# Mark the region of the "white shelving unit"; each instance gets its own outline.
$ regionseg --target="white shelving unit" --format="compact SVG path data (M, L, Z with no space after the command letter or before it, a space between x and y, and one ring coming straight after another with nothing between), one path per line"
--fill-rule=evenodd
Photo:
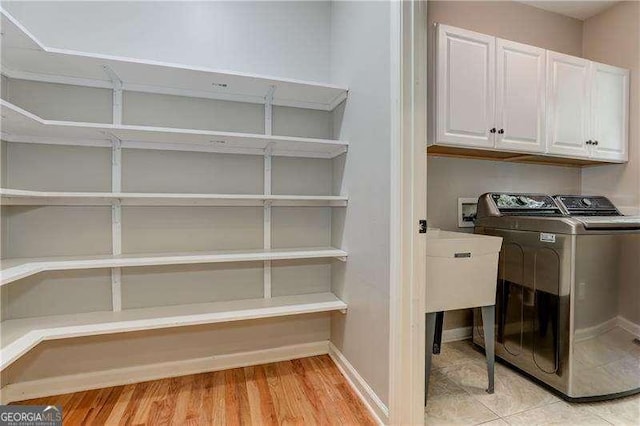
M268 299L253 299L136 309L119 312L99 312L20 319L5 321L2 325L2 347L0 351L0 370L6 367L44 340L50 340L95 335L184 326L257 319L322 312L343 311L347 309L347 305L330 292L300 295L275 297Z
M223 251L180 253L127 254L107 256L65 257L4 259L0 271L0 285L5 285L25 277L46 271L84 269L134 267L143 266L235 262L267 261L276 260L335 258L345 261L348 254L345 251L329 247L321 247L319 248L291 249L228 250Z
M8 189L1 188L0 193L0 198L3 205L75 205L90 206L109 205L119 201L122 206L243 206L262 206L266 203L270 203L274 206L335 207L345 207L349 199L345 196L322 196L288 195L238 194L204 194L164 193L139 193L75 192L55 192Z
M330 159L347 152L348 142L338 140L272 135L274 105L330 111L347 98L348 89L332 85L103 55L46 47L9 14L0 8L2 19L2 74L9 78L90 87L113 89L113 116L111 124L46 120L5 100L0 101L2 120L2 139L8 142L99 147L109 147L112 153L111 170L111 192L34 191L15 188L0 188L0 199L5 206L35 205L92 206L112 206L112 253L108 255L11 259L2 259L0 285L20 285L20 279L45 271L111 268L112 311L4 320L1 325L0 370L8 366L39 343L45 340L202 324L265 318L319 312L346 311L347 305L330 292L271 297L271 261L281 260L334 258L345 262L349 253L334 247L280 249L271 247L272 206L317 207L346 207L348 200L345 195L272 195L272 156L282 156ZM262 206L264 210L263 248L250 250L224 250L205 252L138 254L122 254L122 206ZM122 148L261 155L264 159L264 194L122 193ZM122 310L121 267L257 261L264 262L264 298ZM123 124L123 90L264 104L264 134L240 133Z
M336 140L226 132L125 125L121 124L104 124L46 120L4 100L0 100L0 110L2 118L2 139L11 142L106 147L111 147L116 140L121 148L136 149L152 149L262 155L266 149L271 149L271 155L316 158L332 158L347 151L348 143Z
M5 10L1 9L3 40L2 59L3 73L12 78L105 88L114 88L114 79L121 90L142 92L159 93L256 103L263 104L267 93L274 87L273 105L325 110L330 111L347 98L347 89L334 85L219 70L153 61L81 52L45 46Z

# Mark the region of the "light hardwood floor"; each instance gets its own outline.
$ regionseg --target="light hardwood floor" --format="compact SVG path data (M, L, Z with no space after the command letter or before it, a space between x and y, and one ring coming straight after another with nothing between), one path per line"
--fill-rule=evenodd
M300 425L371 425L375 424L365 407L354 393L329 356L325 355L256 366L180 377L17 402L13 404L62 405L64 425L269 425L295 424Z

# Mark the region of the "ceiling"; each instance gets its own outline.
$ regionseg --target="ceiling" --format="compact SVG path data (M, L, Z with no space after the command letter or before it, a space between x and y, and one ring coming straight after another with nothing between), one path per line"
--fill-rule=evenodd
M516 0L516 1L538 8L553 12L581 20L583 20L592 17L607 9L620 1L618 0L580 0L562 1L540 0Z

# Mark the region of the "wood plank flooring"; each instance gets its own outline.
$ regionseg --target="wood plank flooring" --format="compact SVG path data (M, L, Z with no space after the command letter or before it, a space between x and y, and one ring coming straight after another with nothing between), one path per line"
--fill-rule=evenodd
M375 423L365 407L354 393L329 356L318 356L262 365L160 380L16 402L13 404L61 405L63 409L63 425L283 425L374 425Z

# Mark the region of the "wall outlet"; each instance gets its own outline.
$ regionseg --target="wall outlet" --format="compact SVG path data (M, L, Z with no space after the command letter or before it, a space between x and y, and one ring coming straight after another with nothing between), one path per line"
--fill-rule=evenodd
M473 228L477 212L477 206L478 198L458 198L458 228Z

